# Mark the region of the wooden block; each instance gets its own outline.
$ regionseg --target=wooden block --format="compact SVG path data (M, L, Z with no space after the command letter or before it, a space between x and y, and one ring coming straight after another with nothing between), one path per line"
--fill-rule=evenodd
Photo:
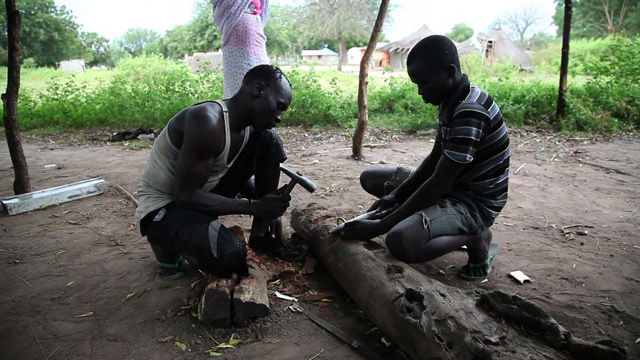
M228 328L232 325L231 302L231 295L236 280L225 278L216 280L207 285L201 298L198 310L198 318L200 322L216 328Z
M270 312L267 288L267 282L273 278L273 274L261 268L253 262L249 262L249 271L250 275L241 279L234 289L232 303L233 301L233 321L235 326L240 327L247 327L254 321L259 318L267 316Z

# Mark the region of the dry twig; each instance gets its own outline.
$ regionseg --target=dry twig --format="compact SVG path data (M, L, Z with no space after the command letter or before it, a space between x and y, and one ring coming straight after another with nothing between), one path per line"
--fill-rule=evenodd
M324 348L322 348L318 353L309 359L309 360L313 360L319 356L324 350Z
M136 198L135 200L135 197L125 189L119 185L114 183L109 183L109 184L117 189L124 194L137 206L138 206L138 202Z
M516 174L528 163L523 163L522 165L515 170L513 174L515 175Z

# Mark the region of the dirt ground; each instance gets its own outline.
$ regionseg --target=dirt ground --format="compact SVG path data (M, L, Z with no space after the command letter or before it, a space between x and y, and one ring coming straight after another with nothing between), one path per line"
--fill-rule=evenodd
M134 227L134 204L121 192L113 188L105 194L14 216L0 215L0 319L0 359L207 359L206 351L233 338L243 340L233 348L219 349L224 359L359 359L352 349L298 313L288 310L289 302L270 296L273 314L245 329L213 329L201 326L191 314L192 284L200 278L198 272L175 282L159 280L150 248ZM610 138L593 138L513 131L509 202L494 227L494 240L502 246L493 276L486 283L469 283L457 278L456 271L467 260L464 252L455 252L415 268L449 285L467 289L477 287L515 292L543 306L565 328L585 340L613 339L627 349L630 358L640 358L640 290L640 247L639 230L640 186L640 139L637 134ZM316 181L320 188L312 195L297 187L293 192L292 208L312 202L343 209L347 217L363 211L374 200L360 189L357 176L365 168L402 165L415 167L433 146L433 134L413 135L368 130L364 162L350 160L351 134L334 130L313 131L294 128L280 129L289 157L288 164ZM23 144L30 168L31 184L36 191L98 176L135 194L149 155L149 148L134 150L145 143L113 144L105 143L108 131L25 137ZM313 274L304 274L301 264L266 263L281 270L281 281L269 288L297 296L321 293L327 301L301 302L303 307L367 343L389 358L402 358L394 348L383 345L379 334L318 263ZM0 140L0 199L12 196L13 172L5 138ZM238 224L248 231L251 219L244 215L223 218L225 225ZM522 270L533 282L521 285L507 276L512 271ZM60 166L45 168L48 163Z

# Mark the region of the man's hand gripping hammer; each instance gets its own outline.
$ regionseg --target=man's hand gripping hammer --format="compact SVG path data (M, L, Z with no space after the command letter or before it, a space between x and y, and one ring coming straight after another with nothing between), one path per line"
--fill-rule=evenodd
M311 193L312 193L317 189L317 185L307 177L287 166L280 163L280 170L285 174L291 179L289 183L284 187L281 193L284 194L289 194L295 186L296 184L300 184L304 188ZM256 232L258 236L264 236L268 225L265 225L258 228Z

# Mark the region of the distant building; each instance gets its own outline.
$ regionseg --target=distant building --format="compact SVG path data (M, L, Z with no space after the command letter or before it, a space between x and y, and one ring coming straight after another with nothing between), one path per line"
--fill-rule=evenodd
M482 53L486 62L491 63L498 61L509 61L522 70L533 71L533 64L529 56L526 51L512 41L508 34L502 30L499 22L493 29L486 34L479 34L478 39L482 46Z
M77 72L77 73L81 73L85 72L86 67L85 66L85 60L83 59L71 59L69 60L65 60L58 63L58 66L59 70Z
M197 52L190 56L185 53L183 60L194 72L200 72L203 67L208 67L215 71L220 71L222 68L222 51L217 51L215 52Z
M406 68L406 60L409 52L419 41L426 37L434 34L427 25L424 25L415 32L397 41L389 43L386 45L381 47L380 50L389 53L389 64L391 68L396 69Z
M330 49L325 46L323 49L317 50L302 50L302 60L306 62L328 64L337 64L339 56L336 52Z
M371 67L385 67L389 66L389 53L380 50L380 48L388 44L385 42L381 43L377 43L376 48L373 55ZM347 60L348 64L353 65L359 65L366 49L366 47L353 47L348 50L347 55Z

